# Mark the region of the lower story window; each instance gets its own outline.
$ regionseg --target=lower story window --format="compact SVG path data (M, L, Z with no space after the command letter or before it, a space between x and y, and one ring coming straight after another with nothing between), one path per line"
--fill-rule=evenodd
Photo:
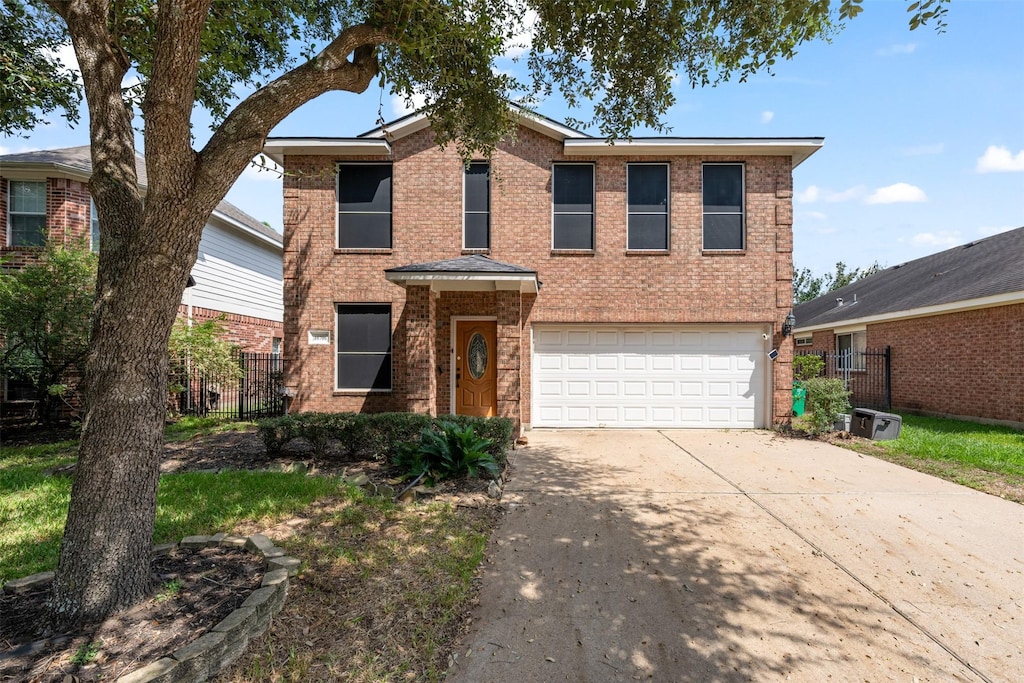
M337 304L337 369L336 388L340 390L391 390L392 383L391 304Z
M836 336L837 365L840 370L862 371L866 369L866 332L856 332L845 334L840 334Z

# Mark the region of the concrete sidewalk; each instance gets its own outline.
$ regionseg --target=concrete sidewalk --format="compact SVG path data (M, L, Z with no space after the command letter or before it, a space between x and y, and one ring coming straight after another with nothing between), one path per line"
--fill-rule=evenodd
M518 451L514 475L504 494L509 509L494 538L472 631L462 642L448 680L457 682L610 681L888 680L909 681L1015 681L1024 676L1024 507L830 445L779 438L767 432L669 431L533 431L527 448Z

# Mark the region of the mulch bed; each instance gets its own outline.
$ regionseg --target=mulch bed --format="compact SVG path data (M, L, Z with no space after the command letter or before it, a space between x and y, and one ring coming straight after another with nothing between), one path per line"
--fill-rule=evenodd
M89 624L69 633L53 633L46 622L45 609L48 586L21 594L0 594L0 681L64 682L112 680L157 660L188 644L210 629L240 605L261 583L263 572L263 559L237 549L205 548L199 550L177 549L170 554L153 558L151 567L154 589L150 599L100 623ZM176 590L168 590L169 585L181 586Z

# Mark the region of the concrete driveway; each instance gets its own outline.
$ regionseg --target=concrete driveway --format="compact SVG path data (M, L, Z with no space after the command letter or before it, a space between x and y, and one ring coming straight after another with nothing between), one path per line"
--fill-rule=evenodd
M508 509L493 541L471 632L461 641L449 682L655 681L1024 681L1024 507L830 445L785 439L763 431L533 431L529 446L516 452L514 475L504 494Z

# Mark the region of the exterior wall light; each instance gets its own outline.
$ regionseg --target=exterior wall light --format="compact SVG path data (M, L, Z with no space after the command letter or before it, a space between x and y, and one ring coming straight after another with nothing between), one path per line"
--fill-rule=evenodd
M787 337L791 335L796 324L796 319L793 313L791 311L787 316L782 326L782 333L783 337Z

